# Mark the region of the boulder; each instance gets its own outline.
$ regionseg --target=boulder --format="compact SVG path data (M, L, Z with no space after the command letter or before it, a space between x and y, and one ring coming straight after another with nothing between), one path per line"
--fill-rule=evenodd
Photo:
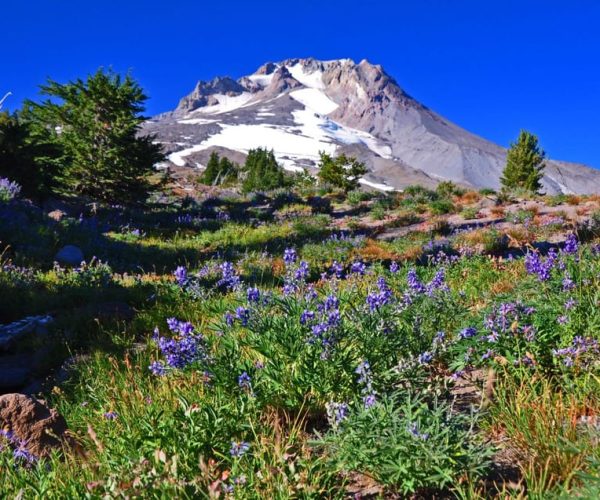
M0 396L0 429L8 432L24 446L32 454L37 457L47 457L53 449L59 449L65 444L70 444L71 440L66 433L68 429L66 421L56 410L48 408L44 403L33 397L15 393Z
M9 324L0 326L0 351L7 350L14 346L18 342L25 337L30 336L43 337L48 334L48 326L52 321L52 316L31 316Z
M71 266L79 266L85 259L83 253L79 247L72 245L66 245L59 250L54 259L58 263Z

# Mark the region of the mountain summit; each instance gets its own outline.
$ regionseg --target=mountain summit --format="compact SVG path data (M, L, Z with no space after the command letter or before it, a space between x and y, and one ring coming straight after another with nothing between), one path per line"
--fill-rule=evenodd
M380 189L400 188L416 183L432 186L442 180L450 180L467 186L498 188L506 154L505 149L465 130L432 111L408 95L382 67L363 60L358 64L349 59L325 61L307 58L264 64L253 74L234 80L228 77L219 77L207 82L199 81L192 92L183 98L174 111L157 116L145 124L145 130L156 135L164 147L172 164L179 166L202 167L214 148L238 162L249 149L260 147L273 149L279 162L288 170L312 169L316 167L320 152L352 154L365 162L370 171L362 182ZM600 172L583 165L548 160L543 183L547 193L587 193L600 191Z

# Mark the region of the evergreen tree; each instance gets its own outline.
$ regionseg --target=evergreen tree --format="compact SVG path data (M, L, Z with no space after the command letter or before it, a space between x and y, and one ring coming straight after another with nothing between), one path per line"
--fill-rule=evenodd
M512 144L507 153L506 165L501 178L501 183L504 188L509 189L521 188L534 193L539 192L543 175L545 153L540 147L536 136L524 130L521 130L518 140Z
M343 189L346 193L357 188L361 177L368 172L364 164L353 157L347 157L344 153L335 158L321 151L318 177L321 182L325 183L337 188Z
M238 166L226 157L220 157L214 150L210 156L205 169L201 177L201 182L208 185L221 185L233 181L237 178L237 174Z
M163 159L160 145L153 144L154 136L139 136L140 125L146 119L141 115L147 98L138 84L128 75L124 78L117 74L100 69L84 81L80 79L63 85L50 80L48 84L41 87L42 94L51 98L41 103L27 102L27 114L33 134L41 143L54 145L61 151L60 160L65 166L63 181L65 190L110 202L128 203L146 200L150 187L149 178L154 172L153 165Z
M217 152L213 151L210 156L209 160L203 173L201 179L203 183L209 185L213 185L219 174L220 168L220 161L219 156Z
M245 177L243 181L242 188L244 192L270 190L286 186L286 179L283 171L276 160L273 151L267 151L266 149L258 148L249 151L244 167L244 171Z
M61 168L61 163L55 160L60 156L60 150L51 144L36 140L31 127L17 113L11 114L3 111L0 115L0 177L6 177L16 182L22 186L22 192L25 196L41 200L45 197L57 186Z

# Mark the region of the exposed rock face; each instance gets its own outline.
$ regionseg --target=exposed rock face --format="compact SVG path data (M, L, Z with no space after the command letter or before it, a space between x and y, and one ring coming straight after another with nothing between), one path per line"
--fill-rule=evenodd
M21 394L7 394L0 397L0 428L11 433L36 457L47 457L53 449L59 448L70 441L66 434L68 428L65 420L56 410L50 409L44 404L35 398Z
M157 134L173 164L180 166L204 166L192 156L215 147L244 154L252 147L273 148L279 162L289 170L316 166L319 151L334 153L353 151L371 170L366 179L371 185L400 188L411 183L434 185L441 180L451 180L467 186L499 188L500 175L505 163L506 150L453 124L412 98L381 67L364 60L357 64L349 59L322 61L308 58L266 63L255 72L236 81L226 77L198 83L192 93L183 99L174 112L161 115L146 123L145 130ZM582 165L548 160L543 183L547 193L581 193L600 192L600 171Z
M59 250L55 256L55 261L66 265L73 266L77 266L81 264L85 259L83 253L79 247L72 245L66 245Z

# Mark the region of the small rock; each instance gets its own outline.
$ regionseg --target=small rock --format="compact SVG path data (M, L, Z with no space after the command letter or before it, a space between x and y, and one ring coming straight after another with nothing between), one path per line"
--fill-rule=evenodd
M79 266L85 259L82 250L76 246L72 245L67 245L62 247L56 255L54 259L58 263L72 266Z
M57 222L59 222L67 215L66 212L65 212L61 210L57 209L48 213L48 217L53 220Z
M42 402L33 397L20 394L7 394L0 397L0 428L4 430L9 431L25 445L29 452L38 457L47 457L53 449L61 448L65 444L71 444L71 440L66 433L68 429L66 421L56 410L50 409Z

